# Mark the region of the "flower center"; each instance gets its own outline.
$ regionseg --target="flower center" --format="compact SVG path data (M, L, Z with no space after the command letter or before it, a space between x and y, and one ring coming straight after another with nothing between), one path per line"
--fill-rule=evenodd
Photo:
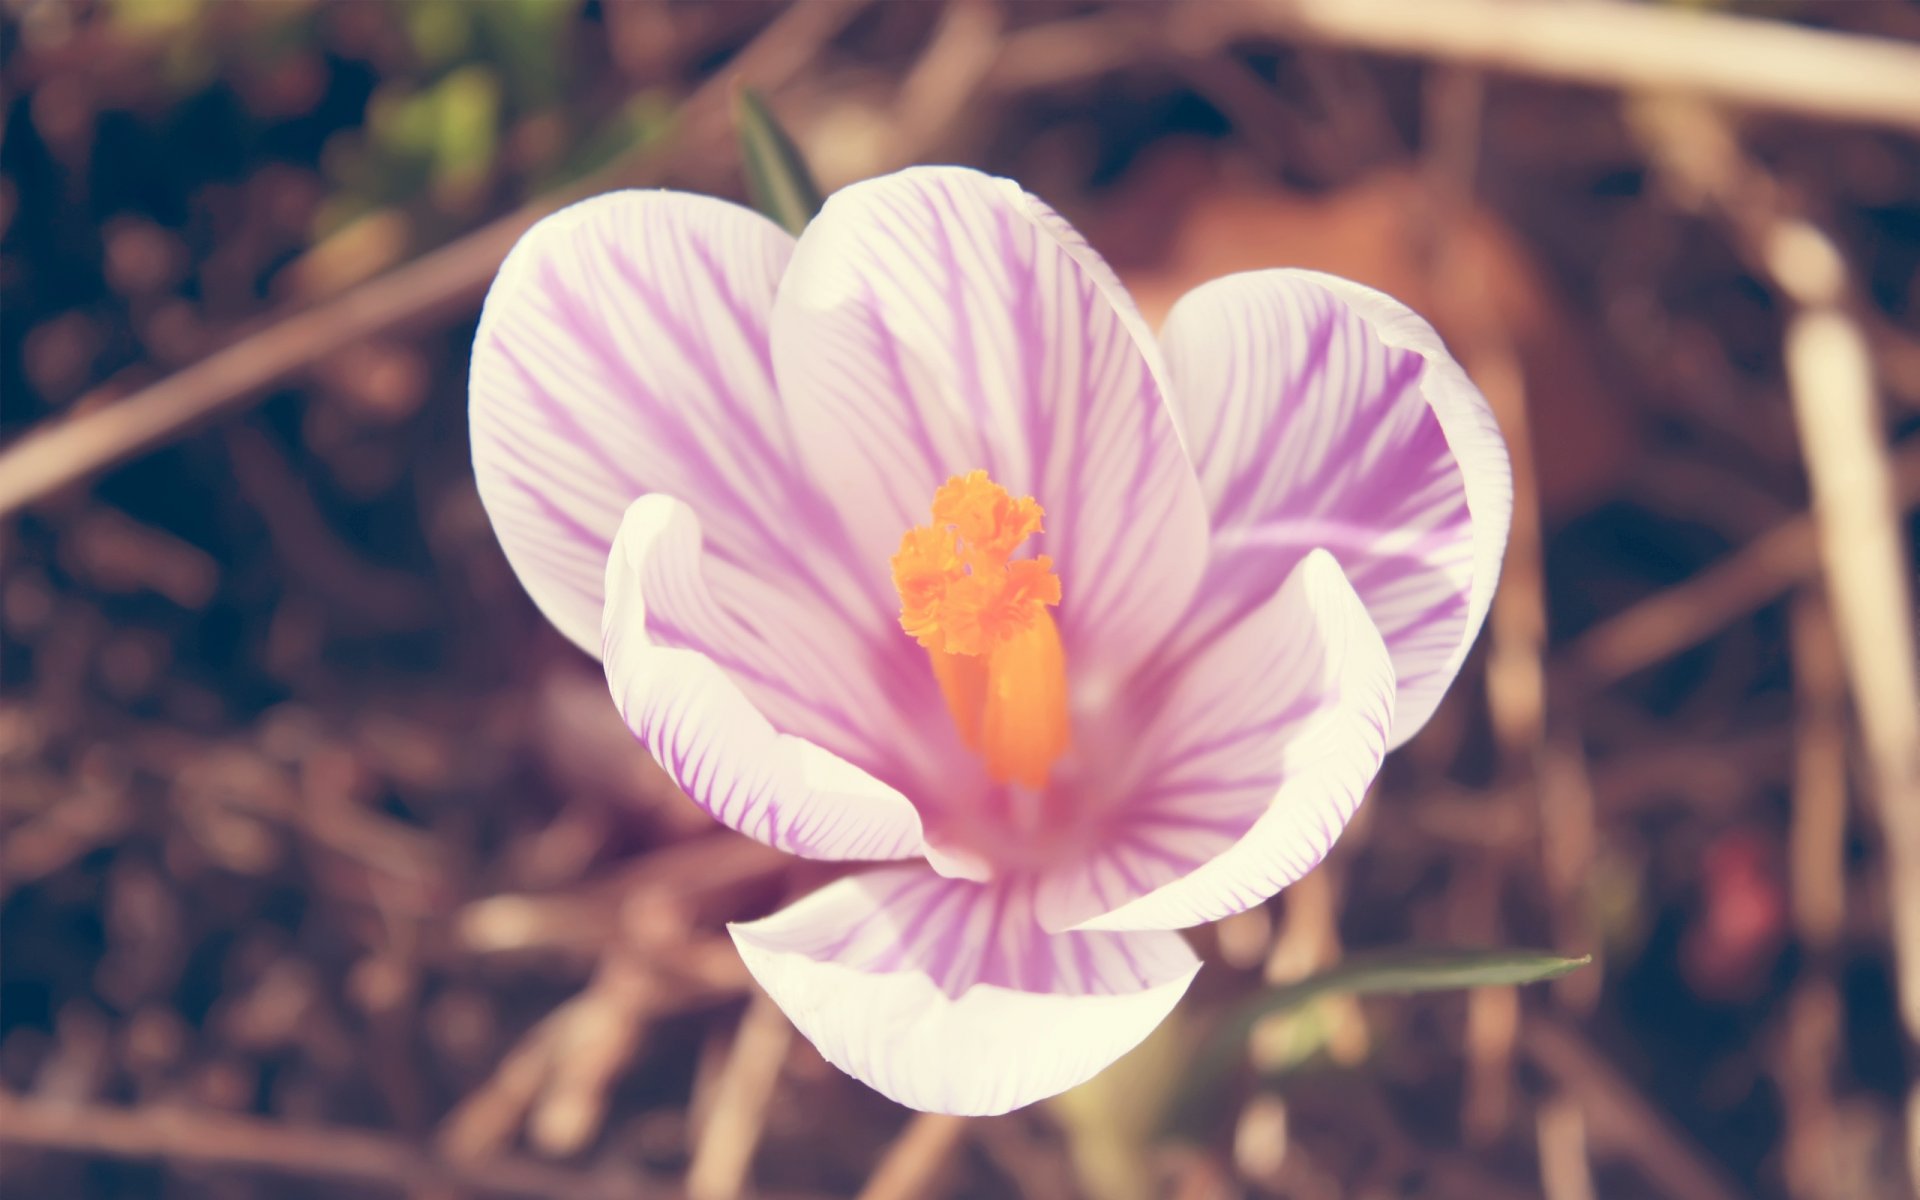
M893 578L901 600L901 627L925 648L954 721L967 745L982 755L994 780L1044 788L1050 767L1069 744L1065 656L1057 627L1047 609L1060 603L1061 585L1048 556L1016 560L1010 557L1029 536L1042 530L1043 509L1031 496L1016 499L981 470L949 479L933 496L931 524L909 528L892 560Z

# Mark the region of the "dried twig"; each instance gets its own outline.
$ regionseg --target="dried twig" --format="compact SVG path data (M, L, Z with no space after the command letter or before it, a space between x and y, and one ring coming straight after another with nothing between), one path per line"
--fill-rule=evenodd
M479 1195L569 1200L644 1200L677 1194L670 1186L633 1177L596 1175L510 1158L494 1158L472 1167L438 1160L400 1141L364 1131L295 1126L280 1122L158 1106L132 1110L22 1098L0 1091L0 1144L102 1156L248 1169L312 1179L329 1179L398 1192L414 1192L432 1188L455 1189Z
M455 935L462 948L475 954L604 950L610 939L661 912L676 921L707 899L784 870L790 861L761 843L719 831L661 847L606 878L589 881L569 890L534 894L499 893L469 903L456 916ZM658 956L659 947L649 946L649 952Z
M1536 1128L1542 1190L1547 1200L1595 1200L1596 1194L1586 1148L1585 1118L1577 1104L1562 1096L1546 1098L1539 1106L1536 1115Z
M258 399L262 391L344 347L370 336L418 327L473 308L511 246L535 221L579 196L614 183L660 176L678 148L721 145L728 98L736 77L773 89L793 75L864 6L851 0L808 0L790 7L738 56L731 69L713 77L686 100L670 142L581 185L536 201L394 271L269 324L167 378L121 399L104 389L77 402L74 415L34 429L0 453L0 518L71 483L179 436L210 418Z
M909 162L938 143L978 96L983 79L999 58L1002 16L997 6L970 0L947 4L927 49L902 79L890 123L886 169Z
M1650 1179L1677 1200L1734 1200L1738 1193L1716 1165L1711 1164L1610 1065L1603 1054L1570 1028L1547 1018L1530 1017L1522 1025L1521 1045L1540 1070L1553 1077L1582 1110L1591 1140L1635 1161Z
M1920 49L1884 40L1816 30L1763 19L1667 9L1598 0L1527 3L1498 0L1264 0L1255 19L1272 32L1307 41L1476 66L1491 70L1610 88L1687 95L1744 108L1913 130L1920 129ZM1229 6L1218 20L1241 21L1241 6Z
M472 1164L495 1161L524 1124L531 1142L546 1154L561 1156L578 1152L600 1129L612 1083L635 1052L653 1015L656 991L651 975L620 956L610 956L590 986L549 1014L516 1045L490 1079L467 1096L443 1122L439 1142L449 1159Z
M1783 1108L1782 1170L1789 1194L1797 1200L1836 1200L1875 1194L1860 1184L1872 1168L1865 1162L1850 1161L1832 1078L1844 1034L1845 1010L1832 979L1817 974L1800 983L1788 998L1778 1035L1773 1072Z
M528 1141L547 1156L563 1157L579 1152L600 1132L606 1117L612 1089L636 1053L657 1010L657 988L650 974L620 955L611 955L588 991L566 1009L568 1013L558 1037L551 1074L527 1116Z
M1920 678L1912 623L1911 558L1906 547L1864 334L1830 295L1813 294L1782 265L1776 279L1802 306L1789 323L1785 347L1795 413L1805 449L1826 580L1845 666L1867 748L1888 863L1893 951L1902 1020L1910 1047L1920 1047ZM1907 1100L1909 1171L1920 1180L1920 1082L1914 1083ZM1783 227L1777 236L1818 236L1808 227Z
M793 1040L793 1028L779 1009L764 993L756 993L741 1021L726 1064L718 1075L704 1128L700 1131L686 1176L688 1200L736 1200L747 1184L754 1153L764 1130L766 1112Z
M1858 292L1841 251L1825 232L1799 214L1769 173L1747 155L1730 129L1711 112L1683 104L1643 105L1635 124L1681 197L1723 218L1737 247L1772 284L1789 309L1783 349L1792 409L1812 492L1812 524L1840 651L1867 750L1888 863L1893 951L1902 1022L1910 1047L1920 1047L1920 671L1912 622L1912 560L1903 529L1905 471L1888 446L1867 336L1858 317ZM1909 1171L1920 1179L1920 1086L1913 1083L1907 1102Z
M921 1200L932 1195L931 1187L936 1177L959 1147L967 1128L967 1118L922 1112L915 1116L897 1140L889 1147L869 1181L859 1194L858 1200Z
M1790 1193L1798 1200L1836 1200L1863 1192L1851 1185L1838 1134L1840 1123L1832 1077L1841 1049L1843 1011L1830 960L1844 925L1848 754L1845 675L1830 613L1821 592L1811 589L1795 599L1790 630L1796 711L1794 779L1789 837L1790 891L1795 930L1809 961L1787 1002L1771 1065L1783 1107L1782 1170Z
M1795 933L1810 952L1823 953L1833 950L1844 925L1848 742L1845 707L1846 691L1840 653L1827 604L1817 591L1795 598L1790 629L1796 715L1792 809L1789 837L1790 880Z
M473 305L512 244L531 224L558 204L551 201L523 208L375 280L272 323L147 388L116 400L106 387L76 402L74 415L37 427L0 453L0 517L8 514L69 484L158 445L223 412L255 400L263 390L349 344L376 333L411 328Z
M1803 514L1787 520L1688 579L1610 617L1576 638L1555 662L1553 685L1581 691L1623 679L1695 644L1818 574L1820 554L1813 517ZM1920 443L1898 447L1891 457L1897 502L1905 510L1920 504Z

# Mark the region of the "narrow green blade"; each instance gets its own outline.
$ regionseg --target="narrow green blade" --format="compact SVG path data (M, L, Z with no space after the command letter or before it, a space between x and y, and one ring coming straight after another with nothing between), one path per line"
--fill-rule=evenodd
M1589 963L1591 957L1568 958L1529 950L1398 949L1357 954L1318 974L1272 989L1248 1001L1236 1015L1246 1029L1265 1016L1297 1006L1320 995L1331 993L1366 994L1396 993L1402 994L1533 983L1559 978Z
M1530 950L1395 949L1357 954L1316 975L1260 993L1225 1013L1194 1056L1171 1114L1176 1129L1197 1130L1215 1097L1241 1062L1248 1037L1260 1020L1301 1006L1326 994L1407 994L1533 983L1556 979L1590 963L1590 956L1570 958Z
M744 86L735 92L734 114L750 196L757 209L797 236L821 207L823 200L800 152L772 114L759 92Z

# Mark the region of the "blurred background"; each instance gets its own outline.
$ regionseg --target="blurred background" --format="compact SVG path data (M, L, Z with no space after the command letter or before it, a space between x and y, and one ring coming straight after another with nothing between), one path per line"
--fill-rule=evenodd
M1241 3L687 3L664 0L0 0L4 175L0 190L0 669L0 1192L12 1197L1046 1198L1899 1199L1920 1134L1920 703L1914 684L1913 507L1920 498L1920 8L1910 4L1247 0ZM479 299L512 239L566 198L626 183L745 195L729 112L736 82L761 88L828 188L915 161L961 162L1018 178L1080 225L1156 319L1185 287L1231 269L1308 265L1381 286L1432 318L1492 400L1514 446L1518 505L1504 581L1487 628L1438 718L1396 756L1327 865L1274 902L1194 935L1208 965L1169 1026L1106 1075L1062 1100L989 1121L913 1117L829 1068L752 989L721 924L763 914L820 877L709 823L631 743L592 665L539 620L491 538L467 462L464 371ZM1536 947L1595 959L1554 984L1398 998L1274 993L1357 952L1406 944Z

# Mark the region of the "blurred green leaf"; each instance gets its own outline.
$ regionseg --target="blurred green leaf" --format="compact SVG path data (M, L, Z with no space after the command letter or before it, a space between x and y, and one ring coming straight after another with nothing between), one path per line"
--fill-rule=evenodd
M472 53L473 32L471 19L465 5L457 0L417 0L399 11L415 54L422 63L434 68L457 61Z
M1247 1040L1258 1023L1327 995L1408 994L1533 983L1559 978L1589 963L1590 957L1569 958L1531 950L1399 949L1359 953L1320 973L1260 993L1225 1013L1194 1056L1169 1114L1171 1129L1184 1132L1203 1130L1212 1104L1244 1057Z
M1270 990L1246 1004L1241 1016L1247 1027L1267 1014L1298 1006L1307 1000L1328 993L1359 994L1401 993L1405 994L1540 982L1562 977L1590 962L1590 956L1570 958L1527 950L1397 949L1352 955L1328 970Z
M108 20L126 29L139 34L174 33L188 30L200 16L206 0L113 0L108 9Z
M564 94L564 65L569 51L569 35L583 0L488 0L484 3L459 0L485 50L479 57L498 69L505 79L517 112L539 111L555 105Z
M486 175L493 162L500 120L501 98L499 85L491 70L475 63L450 72L432 91L437 116L433 150L433 173L436 187L454 189L473 186Z
M797 236L822 206L822 197L798 149L774 117L757 91L743 87L735 93L734 115L743 158L748 189L756 208Z
M430 91L417 91L404 82L395 81L382 84L374 93L368 104L366 124L367 139L376 152L391 159L424 161L430 157L436 128L436 103Z

